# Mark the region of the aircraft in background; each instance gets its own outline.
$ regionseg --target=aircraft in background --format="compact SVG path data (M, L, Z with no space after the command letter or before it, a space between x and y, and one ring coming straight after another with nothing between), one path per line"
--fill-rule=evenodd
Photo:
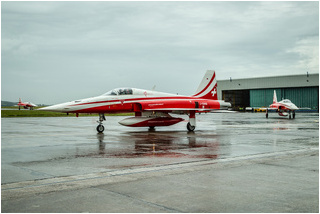
M37 106L37 105L30 102L23 102L22 103L21 98L19 98L19 101L17 105L19 106L19 111L21 108L21 106L26 109L30 108L30 110L34 110L32 109Z
M288 116L289 114L289 119L293 118L294 120L295 116L295 111L299 109L296 105L292 103L289 99L285 99L278 102L277 101L276 91L274 90L273 102L266 110L266 118L268 118L268 115L269 111L267 110L276 110L277 113L281 116Z
M191 96L185 96L148 90L133 88L120 88L114 89L100 96L73 101L42 108L38 110L71 113L76 113L76 117L80 113L99 113L99 118L97 130L100 134L104 131L104 127L102 123L105 119L104 114L113 113L119 113L134 112L136 116L127 118L119 122L121 125L133 127L149 127L152 129L157 126L169 126L185 120L181 118L173 117L168 113L177 114L187 114L189 117L189 121L187 124L187 129L192 132L196 126L196 113L204 113L213 111L217 109L226 109L232 105L230 103L217 99L217 85L215 73L214 71L207 71L195 94Z

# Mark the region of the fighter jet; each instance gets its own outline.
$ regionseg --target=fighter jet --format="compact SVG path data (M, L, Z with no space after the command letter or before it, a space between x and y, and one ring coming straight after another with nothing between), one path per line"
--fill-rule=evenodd
M173 117L169 114L185 114L189 116L189 120L187 124L188 131L194 131L196 126L196 113L204 113L213 111L219 109L226 109L231 106L231 104L222 100L217 100L217 83L215 73L215 71L207 71L194 95L189 96L185 96L148 90L133 88L118 88L111 90L104 94L99 96L68 102L39 109L45 111L49 111L71 113L76 113L76 117L80 113L98 113L99 115L98 125L96 129L101 134L104 130L103 122L105 119L105 114L112 113L119 113L134 112L135 116L127 118L119 122L122 125L132 127L149 127L153 129L158 126L169 126L185 120L177 117Z
M34 110L32 109L37 106L37 105L30 102L22 102L21 98L19 98L19 101L17 105L19 106L19 111L21 108L21 106L26 109L30 108L30 110Z
M285 99L278 102L277 101L276 91L274 90L273 102L266 110L266 118L268 118L268 115L269 111L267 110L276 110L277 113L281 116L288 116L289 114L289 119L293 118L294 120L295 116L295 111L299 109L296 105L292 103L289 99Z

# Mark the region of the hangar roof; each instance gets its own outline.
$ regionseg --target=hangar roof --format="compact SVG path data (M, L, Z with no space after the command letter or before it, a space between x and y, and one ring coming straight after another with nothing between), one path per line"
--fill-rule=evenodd
M257 78L239 79L217 80L218 87L218 91L227 90L242 90L255 89L278 88L303 87L312 87L319 86L319 73L314 74L294 75L283 76L263 77Z

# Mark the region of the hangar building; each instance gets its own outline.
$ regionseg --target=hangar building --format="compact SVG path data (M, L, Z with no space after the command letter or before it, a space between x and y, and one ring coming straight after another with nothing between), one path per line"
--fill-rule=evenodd
M217 80L218 88L218 99L221 99L231 103L233 108L258 107L266 107L272 104L274 90L276 90L278 102L282 99L289 99L300 108L310 108L314 110L319 110L319 74L292 75L286 76L280 76L256 78L241 79Z

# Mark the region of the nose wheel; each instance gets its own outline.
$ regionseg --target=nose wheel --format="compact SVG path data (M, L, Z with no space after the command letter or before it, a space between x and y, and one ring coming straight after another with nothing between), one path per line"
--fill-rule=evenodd
M102 123L105 119L106 121L104 114L99 114L99 121L97 121L99 124L96 129L98 133L103 133L104 129L105 129Z
M96 129L98 132L98 133L102 133L104 130L104 126L101 124L99 124Z

